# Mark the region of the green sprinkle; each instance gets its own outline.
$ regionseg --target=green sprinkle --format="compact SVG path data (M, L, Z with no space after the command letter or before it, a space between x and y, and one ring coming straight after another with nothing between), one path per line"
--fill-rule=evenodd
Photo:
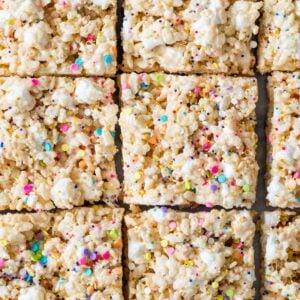
M243 190L246 192L249 192L250 190L250 186L248 184L244 184L243 186Z
M115 230L111 230L109 233L109 237L113 239L117 239L118 237L118 231L114 229Z
M235 292L231 289L229 289L225 291L226 296L231 297L229 298L233 297L234 293Z

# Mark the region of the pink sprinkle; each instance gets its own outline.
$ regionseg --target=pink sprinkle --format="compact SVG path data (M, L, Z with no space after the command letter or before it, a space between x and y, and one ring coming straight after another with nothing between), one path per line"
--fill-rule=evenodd
M175 229L177 227L177 223L175 221L171 221L169 224L169 226L171 229Z
M272 135L270 133L268 136L268 141L271 142L272 140Z
M2 259L0 259L0 268L3 268L5 265L5 261Z
M199 88L201 87L198 87L194 88L194 93L196 94L200 94L201 89Z
M23 189L24 193L26 194L30 193L33 189L33 185L29 184L28 184L24 186Z
M142 73L138 75L139 80L142 81L143 81L144 75L143 73Z
M213 166L211 169L211 173L214 174L218 173L219 169L217 165Z
M173 255L175 251L176 250L172 247L167 247L166 251L169 255Z
M79 65L73 63L72 65L71 63L71 68L70 66L71 71L78 71L79 67Z
M215 204L211 202L207 202L205 206L208 208L211 208L215 206Z
M237 246L238 250L239 249L243 247L243 243L241 241Z
M297 179L299 176L299 172L296 172L293 176L294 179Z
M87 262L85 257L83 257L79 259L79 264L82 265L86 265Z
M129 89L129 84L127 83L123 83L122 85L122 89Z
M110 253L108 252L104 252L106 253L102 254L102 259L106 260L109 259L110 255Z
M87 40L90 41L94 41L95 40L95 36L91 34L88 34L87 36Z
M60 130L63 132L67 132L69 128L70 127L66 124L62 124L60 127Z
M210 143L205 143L203 146L204 149L206 150L210 149L211 145Z
M32 86L36 86L39 85L39 80L37 79L33 79L31 80Z
M198 224L201 226L204 224L205 220L206 219L201 218L198 220Z

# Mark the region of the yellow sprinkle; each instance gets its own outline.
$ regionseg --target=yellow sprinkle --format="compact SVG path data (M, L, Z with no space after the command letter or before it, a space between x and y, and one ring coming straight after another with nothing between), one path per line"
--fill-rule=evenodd
M8 243L7 240L3 239L0 240L0 245L3 246L7 246Z
M128 115L132 114L133 110L132 107L127 107L127 109L126 107L124 111L126 115Z
M145 193L144 189L143 191L142 189L140 192L139 190L139 195L143 196Z
M78 154L79 157L81 157L85 156L85 151L83 150L79 150L77 154Z
M63 144L61 147L62 151L66 151L65 152L69 150L69 146L67 144Z
M278 35L280 33L280 29L278 28L276 28L273 32L272 36L273 35Z
M134 174L134 178L137 180L141 179L141 175L140 172L137 172Z
M52 255L52 258L56 259L56 260L60 257L58 253L52 253L51 257Z
M213 63L212 65L213 69L218 69L219 67L220 66L216 63Z
M166 240L162 240L161 242L161 246L164 247L164 248L168 246L168 241Z
M212 284L212 286L214 289L218 288L219 285L218 282L214 281Z
M191 187L191 182L190 181L186 181L185 184L185 189L187 190L191 190L192 186Z
M222 295L218 295L217 298L217 300L223 300L223 296Z
M42 230L43 235L46 237L50 236L49 235L46 230Z
M147 252L145 255L145 259L149 261L150 259L151 261L152 256L150 252Z
M193 261L189 260L185 260L187 261L184 261L184 264L188 266L193 266L194 265Z
M14 24L14 20L12 19L10 19L7 21L8 25L13 25Z

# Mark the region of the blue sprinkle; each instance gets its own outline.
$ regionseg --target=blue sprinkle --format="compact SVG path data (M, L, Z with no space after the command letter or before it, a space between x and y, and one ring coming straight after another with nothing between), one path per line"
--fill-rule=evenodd
M101 136L102 134L102 128L97 128L95 131L96 135Z
M51 144L49 143L44 143L43 146L44 146L44 150L47 151L51 151L53 148Z
M87 276L91 276L92 274L92 270L89 268L85 270L85 275Z
M1 142L0 144L0 148L4 148L4 142Z
M104 57L104 61L107 65L108 64L112 63L113 59L114 58L110 55L105 55Z
M31 247L31 249L33 252L37 252L40 248L40 243L41 242L37 241L33 243Z
M26 282L30 282L33 278L34 277L28 274L27 275L25 279Z
M221 183L225 183L226 181L226 177L224 175L220 175L219 177L218 175L218 182Z
M75 64L79 66L82 66L83 64L83 60L81 58L77 58L75 61Z
M29 199L27 198L29 197L25 197L23 200L24 203L27 203Z
M115 137L115 131L111 131L111 134L114 139Z
M149 87L149 85L145 83L141 83L141 88L144 89L148 89Z
M48 260L48 257L47 256L43 256L39 261L40 261L40 263L44 265L47 264Z
M160 117L160 121L163 122L167 122L168 118L167 115L164 115Z
M297 202L300 203L300 196L298 197L297 198Z

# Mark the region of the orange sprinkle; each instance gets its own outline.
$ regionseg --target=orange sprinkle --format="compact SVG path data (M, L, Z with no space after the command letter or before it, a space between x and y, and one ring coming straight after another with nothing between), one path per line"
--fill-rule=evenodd
M149 143L154 145L155 143L156 145L157 141L155 137L149 137L148 140Z
M114 249L115 248L121 248L122 246L122 240L117 240L113 241L112 245Z

